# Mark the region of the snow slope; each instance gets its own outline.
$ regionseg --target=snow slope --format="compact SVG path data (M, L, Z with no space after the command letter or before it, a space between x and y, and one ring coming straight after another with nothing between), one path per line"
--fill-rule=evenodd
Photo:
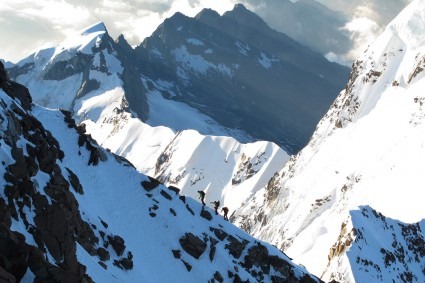
M69 112L50 109L31 103L29 95L25 88L9 81L3 81L4 70L0 70L1 76L0 89L0 141L1 179L0 201L2 205L0 221L2 247L8 247L0 250L2 278L29 281L94 282L206 282L249 281L304 280L308 282L320 282L315 278L310 276L304 268L291 263L288 257L271 245L256 240L195 200L161 184L156 180L140 173L126 160L99 147L89 135L84 133L84 127L76 125Z
M322 280L336 279L345 282L365 282L369 280L376 282L400 281L421 282L425 280L425 259L423 227L425 212L423 201L425 144L424 103L425 74L423 70L425 66L425 1L413 1L386 29L384 33L366 50L362 57L354 63L349 82L319 124L309 144L298 155L293 157L271 181L266 189L255 196L239 211L235 222L257 237L273 243L317 274L323 274ZM363 206L367 206L387 217L412 224L418 230L416 243L403 250L398 258L396 247L374 239L394 238L399 239L405 236L394 224L384 229L372 221L359 220L357 211ZM380 253L381 249L388 251L388 257L394 257L396 267L384 264L386 253ZM354 231L343 229L349 222ZM363 239L358 231L368 230ZM378 266L371 271L368 265ZM413 252L419 255L409 258ZM368 253L377 256L369 258Z

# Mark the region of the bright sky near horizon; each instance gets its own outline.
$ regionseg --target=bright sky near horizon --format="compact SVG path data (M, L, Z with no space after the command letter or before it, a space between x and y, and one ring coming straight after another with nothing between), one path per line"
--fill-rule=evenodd
M171 16L176 12L181 12L189 16L194 16L204 8L210 8L222 13L231 9L237 1L233 0L147 0L129 0L125 1L107 0L86 1L82 0L3 0L0 6L0 37L2 43L0 49L0 58L14 63L41 48L54 46L62 41L69 35L99 21L103 21L112 37L116 38L122 33L130 44L137 45L153 32L166 18Z

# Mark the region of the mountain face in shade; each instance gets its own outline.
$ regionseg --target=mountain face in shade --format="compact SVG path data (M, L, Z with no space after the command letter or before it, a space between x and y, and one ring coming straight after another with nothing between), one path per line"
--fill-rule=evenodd
M11 81L0 62L0 158L1 162L0 219L0 278L5 282L227 282L261 281L274 282L290 281L321 282L303 268L292 263L289 258L274 247L251 237L193 199L180 194L177 188L164 186L158 180L139 173L130 162L102 148L87 134L84 125L77 126L69 111L48 109L32 103L32 99L27 87Z
M348 75L348 69L337 64L328 62L324 57L297 43L285 35L273 30L260 18L240 4L222 16L211 10L203 10L193 19L178 13L164 22L155 32L136 48L136 52L141 72L152 81L166 83L167 87L161 90L162 94L170 99L183 102L209 116L226 127L241 129L257 139L273 141L291 153L295 153L305 145L320 118L343 87Z

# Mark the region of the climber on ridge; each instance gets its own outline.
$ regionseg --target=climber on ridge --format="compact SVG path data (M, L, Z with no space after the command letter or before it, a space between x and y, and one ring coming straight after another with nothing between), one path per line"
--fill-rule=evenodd
M228 220L228 215L229 209L226 207L222 207L221 211L225 214L223 216L225 220Z
M218 208L220 205L220 201L215 201L211 202L213 205L216 215L218 214Z
M205 197L205 192L203 191L199 191L201 190L197 191L199 195L198 198L199 199L200 199L203 206L205 205L204 199Z

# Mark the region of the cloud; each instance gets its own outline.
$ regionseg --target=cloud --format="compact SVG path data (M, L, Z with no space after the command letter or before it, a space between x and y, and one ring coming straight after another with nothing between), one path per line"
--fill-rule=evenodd
M374 21L369 18L365 17L356 17L346 24L343 29L347 30L350 34L350 37L353 43L353 47L347 54L346 52L346 57L351 58L349 59L353 60L357 59L359 52L364 51L376 38L383 30L383 27Z
M262 17L271 26L277 30L285 33L297 41L323 54L330 60L349 66L383 30L386 26L411 0L350 0L326 0L306 1L284 0L241 0L251 9Z
M353 0L348 2L339 0L322 0L329 6L336 10L346 14L349 18L349 20L342 29L346 31L350 34L350 38L352 42L352 48L346 53L344 55L348 60L353 61L358 58L361 53L382 33L390 21L394 19L400 11L409 4L413 0L394 0L390 1L384 0L369 0L371 1Z
M181 12L189 16L194 16L204 8L210 8L222 13L231 9L238 0L111 0L94 0L90 1L82 0L2 0L0 7L0 37L1 41L0 58L10 61L16 62L42 47L55 46L65 39L69 34L74 33L98 21L104 22L111 36L115 38L122 34L126 37L130 44L135 45L140 44L142 40L151 34L165 19L177 12Z

